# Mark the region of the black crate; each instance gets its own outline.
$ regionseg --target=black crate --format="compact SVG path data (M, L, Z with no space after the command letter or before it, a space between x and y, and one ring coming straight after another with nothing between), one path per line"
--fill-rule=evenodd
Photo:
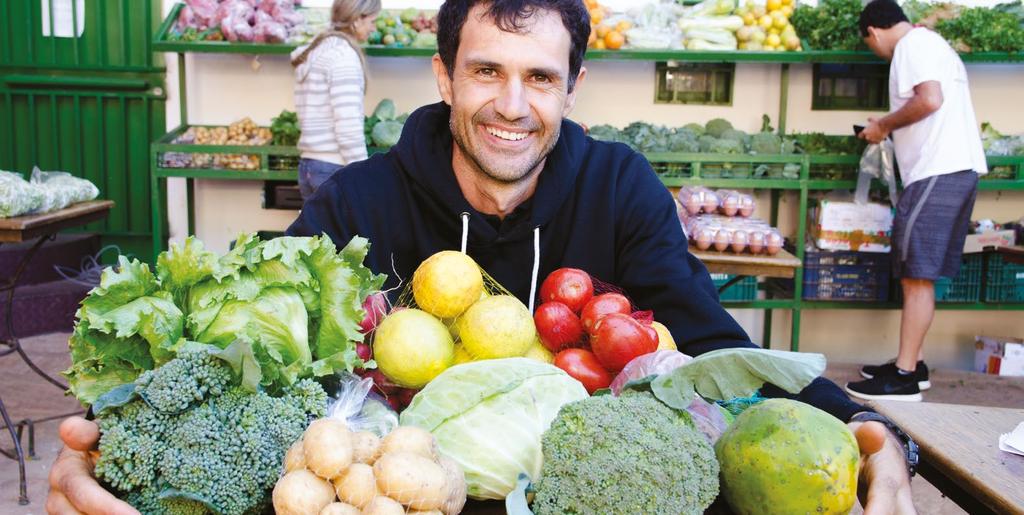
M806 251L804 263L804 281L803 298L807 300L880 301L887 301L889 297L891 266L889 254L846 251Z

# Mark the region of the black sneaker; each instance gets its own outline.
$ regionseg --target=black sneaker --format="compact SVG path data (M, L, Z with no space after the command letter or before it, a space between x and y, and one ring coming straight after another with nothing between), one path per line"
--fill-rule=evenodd
M854 397L871 400L888 400L922 402L921 391L913 375L901 376L897 374L879 374L873 378L847 384L845 390Z
M894 360L892 360L882 365L867 365L861 368L860 372L861 376L867 379L871 379L880 374L896 374L898 371ZM929 380L929 371L927 365L922 361L918 361L913 376L918 382L918 387L922 392L931 388L931 384Z

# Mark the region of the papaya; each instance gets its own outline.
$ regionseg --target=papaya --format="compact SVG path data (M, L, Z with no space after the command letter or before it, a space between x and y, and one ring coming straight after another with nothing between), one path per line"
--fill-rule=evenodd
M722 492L728 504L737 515L760 514L766 515L831 514L846 514L851 510L856 500L859 451L855 437L845 424L823 411L801 402L784 399L769 399L749 408L740 414L715 445L716 457L720 463Z

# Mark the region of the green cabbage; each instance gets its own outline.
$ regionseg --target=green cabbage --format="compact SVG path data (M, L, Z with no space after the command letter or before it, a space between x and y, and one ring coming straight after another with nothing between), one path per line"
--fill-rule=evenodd
M465 473L469 497L476 499L502 499L515 488L519 473L525 473L535 479L539 477L542 463L541 438L564 404L589 397L582 384L554 366L524 358L511 358L467 363L450 368L431 381L414 399L401 416L401 424L421 427L434 434L441 452L459 463Z
M225 348L238 339L250 342L262 373L261 384L271 392L292 384L299 378L327 374L364 365L355 352L355 342L363 340L358 325L365 313L361 306L365 298L383 285L384 276L374 274L362 265L369 247L366 239L355 237L340 253L328 237L286 237L265 241L244 233L230 252L220 256L204 249L202 243L192 237L158 256L155 275L146 264L120 257L119 267L104 270L99 284L82 303L70 344L73 365L66 372L73 395L88 405L112 388L134 381L138 375L173 359L188 340Z

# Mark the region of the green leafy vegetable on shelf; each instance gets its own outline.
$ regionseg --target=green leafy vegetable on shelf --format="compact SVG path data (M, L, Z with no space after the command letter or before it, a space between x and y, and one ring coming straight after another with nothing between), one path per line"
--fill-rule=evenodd
M396 107L391 99L383 99L376 107L372 115L366 118L364 125L364 133L367 143L378 147L389 148L398 143L405 121L410 116L406 113L396 116Z
M288 110L283 110L278 116L272 119L272 123L270 129L273 136L273 144L280 146L295 146L298 142L301 135L298 118L296 113Z
M811 48L817 50L862 50L866 48L860 36L858 26L859 15L863 7L860 0L821 0L817 7L802 5L796 8L790 20L797 33L801 35L808 43Z
M726 131L734 128L732 124L727 120L720 118L716 118L709 121L705 125L705 134L717 138L721 138Z
M958 52L1013 52L1024 50L1024 19L1009 8L1001 9L993 9L982 7L963 8L957 17L938 21L935 28Z
M384 276L373 274L361 264L369 248L366 239L356 237L339 253L328 237L284 237L262 242L253 235L243 234L229 253L218 257L193 238L159 255L155 276L146 264L122 257L118 267L103 271L100 286L92 290L76 314L77 322L69 344L73 364L66 372L72 393L84 404L91 404L101 395L176 357L186 339L224 348L238 338L253 344L255 358L262 369L261 384L273 393L303 378L361 366L354 342L363 340L358 325L364 315L363 300L383 284Z

